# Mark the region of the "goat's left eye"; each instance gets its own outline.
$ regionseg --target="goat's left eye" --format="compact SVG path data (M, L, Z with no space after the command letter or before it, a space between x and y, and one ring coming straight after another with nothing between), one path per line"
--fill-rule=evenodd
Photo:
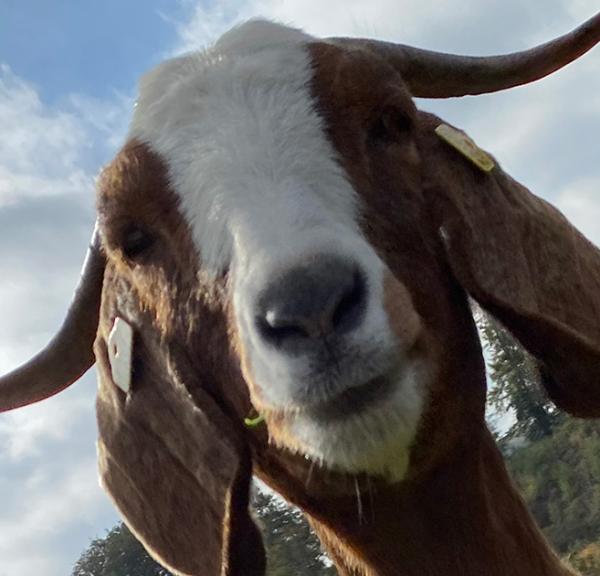
M124 233L121 248L124 255L127 259L132 260L138 259L146 253L150 249L154 242L154 237L147 231L137 226L133 226Z
M391 143L399 140L411 131L413 123L410 117L402 111L395 108L389 108L380 112L372 122L369 129L369 139L373 142Z

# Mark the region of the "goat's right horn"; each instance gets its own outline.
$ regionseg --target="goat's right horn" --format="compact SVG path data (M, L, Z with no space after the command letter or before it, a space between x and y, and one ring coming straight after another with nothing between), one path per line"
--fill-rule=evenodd
M538 80L558 70L583 55L600 41L600 12L574 30L554 40L528 50L504 55L484 57L476 57L448 54L421 49L410 46L365 39L343 38L334 38L329 41L343 46L365 48L382 56L400 73L407 84L413 96L428 98L445 98L488 93L503 90Z
M44 349L23 365L0 378L0 412L6 411L31 404L49 397L63 390L79 379L95 362L93 346L97 331L102 287L105 264L105 259L101 250L99 234L96 226L73 299L62 325L56 334Z

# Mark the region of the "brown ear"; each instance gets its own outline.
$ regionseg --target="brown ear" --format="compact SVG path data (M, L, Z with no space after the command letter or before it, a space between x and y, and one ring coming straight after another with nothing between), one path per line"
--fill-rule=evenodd
M439 119L426 115L426 157L432 169L426 186L436 217L435 221L445 245L450 265L458 281L480 304L500 320L540 362L544 384L549 394L558 406L575 415L586 417L600 417L600 251L574 228L557 209L535 196L496 166L491 172L482 171L436 135L434 129L441 123Z
M100 383L97 407L99 431L98 453L101 482L123 515L127 524L153 557L176 574L190 576L257 576L265 573L265 556L260 535L248 512L249 487L252 471L249 451L232 422L209 395L199 391L192 399L172 368L168 367L169 379L160 376L161 368L150 362L141 367L132 384L132 392L127 396L112 382L104 340L99 339L96 344Z

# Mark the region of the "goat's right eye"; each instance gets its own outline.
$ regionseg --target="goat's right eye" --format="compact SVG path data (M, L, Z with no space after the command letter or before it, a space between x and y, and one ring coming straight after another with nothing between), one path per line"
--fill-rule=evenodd
M131 228L127 229L123 236L121 248L124 255L128 260L135 261L141 257L150 249L154 242L154 237L147 231L137 226L132 226Z
M412 121L408 115L403 111L391 106L382 109L369 127L368 134L369 140L372 142L387 144L400 141L406 134L410 133L412 126Z

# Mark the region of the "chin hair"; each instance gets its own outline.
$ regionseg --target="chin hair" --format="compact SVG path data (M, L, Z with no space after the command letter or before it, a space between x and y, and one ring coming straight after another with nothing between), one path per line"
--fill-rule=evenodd
M286 433L282 444L287 448L300 453L324 467L329 469L352 474L366 474L383 477L392 482L398 482L404 478L409 464L411 446L415 438L423 404L423 381L421 371L414 367L405 371L390 397L362 412L331 421L318 420L303 412L293 413L285 418Z

